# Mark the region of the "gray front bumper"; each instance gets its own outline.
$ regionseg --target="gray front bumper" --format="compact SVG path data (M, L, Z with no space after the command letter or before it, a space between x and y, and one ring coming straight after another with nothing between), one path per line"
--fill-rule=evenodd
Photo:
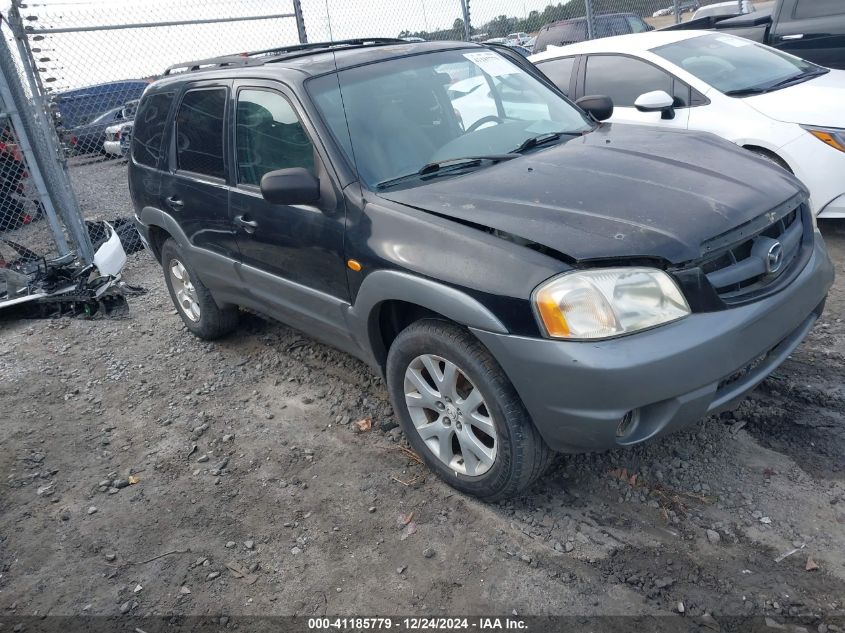
M682 428L707 415L729 408L777 368L808 334L819 315L835 274L820 234L816 233L815 251L799 276L785 290L752 304L717 312L693 314L677 322L627 337L597 342L572 342L522 337L472 330L489 349L510 378L541 434L551 447L562 452L580 452L633 444ZM621 438L615 435L621 419L633 410L635 421Z

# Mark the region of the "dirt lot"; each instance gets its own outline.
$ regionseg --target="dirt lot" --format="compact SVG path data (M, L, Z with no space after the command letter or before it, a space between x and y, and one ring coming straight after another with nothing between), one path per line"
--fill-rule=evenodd
M131 300L131 317L124 320L5 321L0 324L0 616L63 614L228 614L614 614L703 616L714 630L734 616L769 616L769 628L790 617L819 632L845 625L845 325L840 317L845 306L845 224L822 227L841 276L810 339L734 413L706 420L687 431L636 449L558 459L551 472L520 501L488 506L452 492L406 454L381 380L361 363L281 325L244 316L242 331L224 341L206 344L187 333L169 301L160 269L145 252L131 256L125 279L150 291ZM74 167L80 198L91 216L110 217L130 212L121 163ZM369 416L374 430L357 434L354 422Z

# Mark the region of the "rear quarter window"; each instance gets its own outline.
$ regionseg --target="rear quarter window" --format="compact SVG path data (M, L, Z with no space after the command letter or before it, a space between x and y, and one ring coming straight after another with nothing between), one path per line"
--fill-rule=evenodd
M132 154L133 158L137 163L152 167L156 167L161 156L164 132L168 116L174 97L174 92L153 94L141 100L136 114L133 133Z
M537 66L565 95L570 96L570 85L573 71L575 64L577 58L573 56L545 61L537 63Z
M224 118L227 93L225 88L204 88L186 92L180 104L176 116L176 143L177 169L218 178L225 178L225 169L223 145Z

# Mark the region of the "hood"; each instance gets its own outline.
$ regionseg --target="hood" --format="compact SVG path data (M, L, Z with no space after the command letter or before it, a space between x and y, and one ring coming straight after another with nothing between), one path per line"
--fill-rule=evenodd
M675 264L700 258L702 243L753 219L807 191L789 173L714 135L639 126L603 124L596 131L555 146L463 175L432 180L420 186L380 193L381 198L514 235L558 251L577 261L596 259L642 257L659 258Z
M785 122L831 127L845 128L845 71L831 70L825 74L802 83L772 92L743 98L745 103L768 117Z

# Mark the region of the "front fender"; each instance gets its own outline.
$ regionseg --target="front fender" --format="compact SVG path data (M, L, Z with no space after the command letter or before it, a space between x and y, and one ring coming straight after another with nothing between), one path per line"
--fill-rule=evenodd
M435 281L400 271L381 270L369 274L360 285L354 304L347 311L347 325L358 343L372 351L374 365L380 367L387 356L379 333L378 306L387 301L401 301L420 306L439 314L455 322L473 328L503 334L507 333L507 328L490 310L475 299L454 288Z

